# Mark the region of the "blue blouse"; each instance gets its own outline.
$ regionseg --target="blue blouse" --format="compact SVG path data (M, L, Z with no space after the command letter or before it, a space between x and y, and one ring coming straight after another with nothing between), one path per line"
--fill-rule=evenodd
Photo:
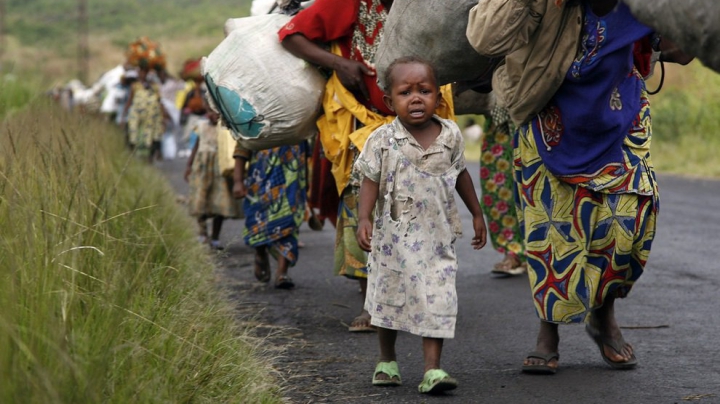
M557 176L590 175L601 172L607 165L623 162L622 144L641 108L641 94L646 83L633 67L633 46L636 41L653 33L652 29L643 25L632 16L628 7L622 2L615 9L606 15L599 17L592 12L589 6L585 6L585 21L578 53L567 74L565 80L548 105L532 122L540 155L547 169Z

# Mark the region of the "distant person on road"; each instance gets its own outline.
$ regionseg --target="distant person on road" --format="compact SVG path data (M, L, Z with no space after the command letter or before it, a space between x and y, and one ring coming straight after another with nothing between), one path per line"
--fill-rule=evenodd
M150 68L146 65L140 65L138 72L138 80L132 83L123 114L127 116L127 126L130 146L133 150L137 148L149 148L149 163L153 162L155 158L160 158L162 136L165 130L165 120L170 119L162 103L159 85L149 79Z
M483 132L482 128L473 118L469 118L466 122L465 128L463 129L462 133L466 141L473 142L477 142L482 138Z
M180 142L183 147L187 146L191 150L197 140L192 130L195 126L197 122L204 119L207 112L207 106L205 101L207 89L203 77L199 75L193 75L190 79L192 82L192 87L187 93L180 111L180 123L183 127L181 142Z
M377 327L380 344L380 358L372 378L373 385L394 386L401 384L395 345L398 329L423 337L424 377L418 388L421 393L435 393L456 388L457 382L439 366L444 338L454 338L457 309L456 281L457 263L454 241L463 231L454 196L456 190L472 214L474 235L471 245L478 250L486 244L486 226L470 175L465 168L463 136L454 121L443 119L433 114L441 99L434 68L428 63L412 56L396 60L389 66L384 78L389 95L384 97L387 107L397 114L397 118L373 132L354 166L363 176L359 199L357 240L360 247L370 252L368 262L368 288L365 307L371 316L371 324Z
M527 272L523 239L517 216L517 211L514 200L515 186L513 175L513 155L512 138L515 128L505 108L497 106L491 111L482 145L482 152L480 160L480 181L482 192L481 205L486 217L490 239L494 249L504 255L504 259L494 265L490 273L505 276L514 276L523 274Z
M306 171L307 143L303 142L296 145L279 147L257 151L249 151L238 144L234 152L235 161L233 194L237 198L245 198L243 205L245 220L243 235L246 244L255 249L255 263L254 274L257 280L267 283L271 280L269 254L276 258L278 265L275 274L274 287L280 289L291 289L296 285L288 274L289 268L296 264L298 257L298 242L299 228L305 218L307 193L307 175Z
M128 68L124 73L120 80L116 85L116 91L114 92L116 107L115 118L115 122L120 128L124 129L126 146L130 145L127 124L127 116L126 105L129 97L131 86L138 78L138 71L132 68Z
M242 217L242 210L232 194L232 180L221 173L218 162L218 133L221 128L218 124L220 118L217 113L211 111L207 114L208 120L198 121L193 131L198 134L198 140L195 145L188 160L184 177L189 183L189 207L191 216L196 217L199 228L198 239L201 243L208 243L213 250L224 249L219 240L223 222L226 218L237 218ZM208 238L207 219L212 219L211 233Z
M559 323L586 323L586 329L605 362L614 369L632 369L638 364L633 347L625 341L615 317L615 300L627 295L644 270L654 237L658 204L658 189L649 149L652 135L649 103L645 83L633 61L634 43L648 37L666 55L664 60L687 63L692 59L674 50L675 55L666 54L674 45L637 21L624 3L613 0L548 0L529 2L510 0L481 0L470 12L467 36L472 46L482 55L505 56L505 63L494 72L493 90L519 128L515 135L514 163L532 298L541 322L535 349L525 357L522 367L524 372L550 374L558 370Z

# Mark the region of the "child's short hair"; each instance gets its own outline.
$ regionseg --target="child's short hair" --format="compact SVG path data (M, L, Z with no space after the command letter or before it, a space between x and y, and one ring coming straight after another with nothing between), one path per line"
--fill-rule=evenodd
M429 61L420 57L416 56L405 56L396 59L392 61L384 73L383 80L385 87L386 92L388 92L392 86L392 73L396 66L404 64L411 64L413 63L422 64L428 67L432 75L432 78L435 83L436 87L440 87L437 84L437 70L433 64Z

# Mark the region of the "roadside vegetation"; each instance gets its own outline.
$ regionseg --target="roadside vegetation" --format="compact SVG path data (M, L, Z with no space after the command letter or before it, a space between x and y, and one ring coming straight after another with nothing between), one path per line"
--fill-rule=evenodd
M0 120L0 308L0 402L55 403L147 403L170 402L226 403L280 403L280 389L258 340L253 339L237 320L234 306L215 282L211 258L194 239L194 223L175 201L175 195L159 172L125 152L121 133L98 118L66 113L44 99L40 99ZM9 110L4 100L0 112ZM15 88L16 94L27 94L21 89Z
M658 172L698 177L720 178L720 161L717 156L720 151L720 74L703 66L698 60L687 66L666 66L667 70L665 83L660 93L651 97L651 102L654 138L651 151L653 162ZM649 89L656 89L659 79L659 66L655 76L648 84Z

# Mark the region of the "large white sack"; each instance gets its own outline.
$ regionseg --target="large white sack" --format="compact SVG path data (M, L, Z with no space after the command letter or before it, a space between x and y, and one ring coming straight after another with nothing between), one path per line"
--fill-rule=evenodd
M321 109L321 101L326 81L315 67L287 52L280 44L277 33L291 17L279 13L243 18L242 24L230 33L210 55L203 59L203 73L206 81L211 107L219 113L235 138L245 147L252 150L259 150L278 146L298 143L313 136L317 131L315 123Z
M469 10L477 4L478 0L423 0L421 4L414 0L395 0L385 22L383 37L375 56L375 63L379 77L382 78L386 69L393 60L405 56L419 56L432 62L438 70L438 84L442 85L461 81L477 81L492 74L492 60L478 54L470 45L466 37L466 31Z
M674 42L685 52L698 58L705 64L716 71L720 72L720 23L720 2L716 0L624 0L635 17L645 24L652 27L662 35L666 36Z

